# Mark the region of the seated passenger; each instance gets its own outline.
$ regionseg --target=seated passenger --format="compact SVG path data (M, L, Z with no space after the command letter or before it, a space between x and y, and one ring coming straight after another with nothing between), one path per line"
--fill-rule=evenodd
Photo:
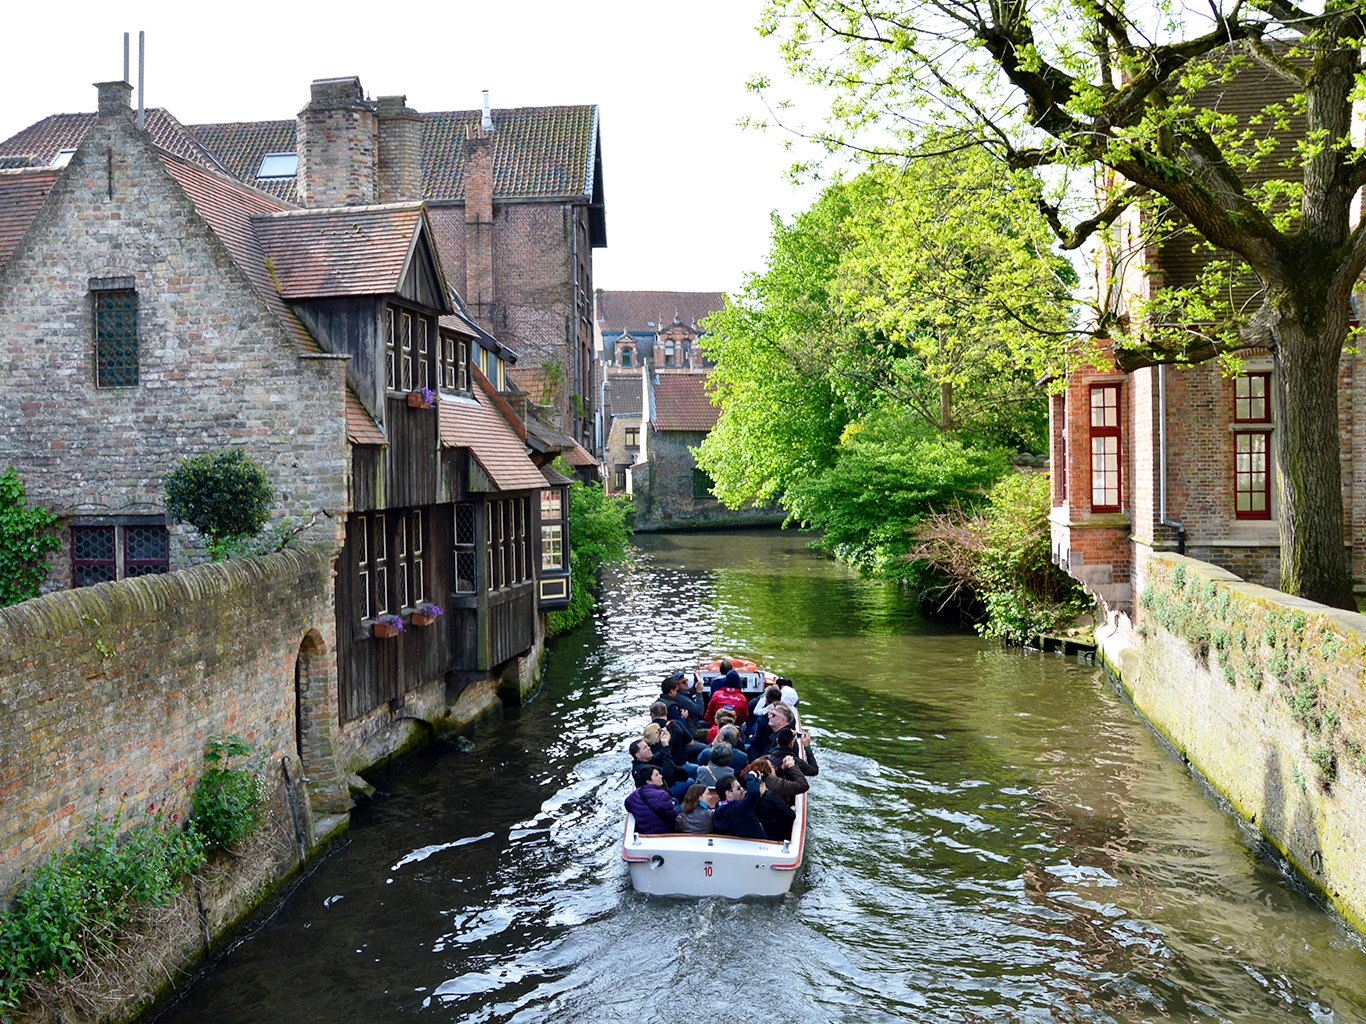
M790 757L804 776L815 777L819 771L810 737L804 733L796 732L790 726L780 729L775 737L775 742L769 758L781 762ZM805 753L797 746L798 740L805 740Z
M735 749L729 742L719 739L709 750L702 753L707 758L704 763L727 769L738 775L743 772L749 762L748 756L741 750Z
M761 824L754 813L765 791L763 784L751 774L743 786L735 776L729 776L719 781L718 792L723 798L713 812L713 831L720 834L753 839L765 839L766 835Z
M719 801L719 796L715 790L696 782L688 790L682 802L682 809L677 817L675 828L677 832L700 834L712 832L713 808Z
M716 723L710 727L707 737L707 744L711 745L715 740L718 732L723 725L735 724L736 718L734 710L729 707L721 707L716 714Z
M774 734L785 726L795 726L795 714L791 706L780 701L765 708L764 714L759 717L750 737L748 749L751 757L759 757L772 751Z
M721 675L713 678L708 684L709 691L712 696L719 690L724 688L743 689L743 682L739 674L734 668L732 662L728 659L722 659L718 666Z
M738 687L726 687L715 690L707 705L704 717L708 724L715 724L715 715L721 707L729 707L735 712L737 723L743 725L748 716L748 701Z
M635 777L637 787L624 801L626 809L635 817L636 831L641 834L660 834L674 831L677 814L673 800L665 790L660 770L653 765L644 765L636 770Z
M751 764L752 771L764 782L766 791L755 812L768 839L775 841L784 841L790 839L795 813L791 806L791 801L797 793L805 792L810 785L790 757L784 758L782 775L777 773L767 757L761 757Z
M750 704L751 718L757 714L761 714L767 707L781 702L781 691L778 686L771 684L766 687L764 692Z
M638 771L643 765L651 764L660 769L663 774L672 778L675 772L675 765L668 747L658 743L658 731L655 731L655 743L651 743L649 737L651 730L647 725L644 737L634 740L628 748L632 758L632 772Z
M760 777L765 783L767 792L777 795L790 805L798 794L809 791L810 784L806 776L797 765L794 757L784 756L776 768L768 757L759 757L749 764L749 770Z
M725 780L734 777L734 773L730 769L707 765L699 769L697 776L697 783L705 786L710 790L714 790L719 793L724 791Z

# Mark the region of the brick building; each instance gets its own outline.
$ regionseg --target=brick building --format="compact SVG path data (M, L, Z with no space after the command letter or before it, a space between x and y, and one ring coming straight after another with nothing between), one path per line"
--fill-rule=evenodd
M316 206L425 201L435 243L450 283L460 293L476 323L521 357L508 376L543 405L543 414L556 427L591 449L597 391L593 353L592 251L606 244L599 110L595 105L417 112L400 95L367 100L356 77L313 82L310 100L294 119L184 126L163 109L147 111L147 128L154 141L185 159L224 172L291 205ZM75 149L95 114L50 116L0 145L0 161L29 161L47 167Z
M240 446L266 468L277 496L277 512L312 524L305 537L336 557L330 623L313 623L341 726L355 740L395 722L407 695L430 690L453 702L465 686L535 654L540 611L568 600L567 494L546 464L571 444L530 444L526 425L499 391L513 354L474 323L448 279L429 206L417 200L375 204L410 149L385 141L370 159L348 127L365 121L341 97L359 93L358 81L318 83L309 109L299 194L319 202L355 204L299 209L210 165L195 138L164 112L136 127L126 82L101 84L97 114L50 118L0 145L0 158L19 168L0 171L0 331L9 359L0 387L0 464L14 464L34 500L59 513L63 540L47 589L90 585L182 568L204 557L193 531L166 521L164 476L183 456ZM445 616L420 629L411 616L425 598L445 607ZM410 628L386 639L374 625L383 614L401 615Z
M697 342L705 332L699 323L707 316L724 308L725 295L720 292L613 291L598 289L594 295L595 316L594 323L595 349L606 366L630 368L652 362L659 367L702 368L713 365Z
M1219 363L1147 368L1128 374L1116 370L1106 351L1087 355L1069 374L1063 394L1053 397L1050 408L1052 501L1051 540L1053 557L1113 612L1130 614L1145 581L1148 556L1155 551L1176 551L1223 567L1252 583L1279 586L1280 554L1273 438L1278 416L1271 355L1265 350L1246 350L1237 376L1226 377ZM1202 251L1195 237L1139 204L1118 220L1098 270L1098 293L1111 314L1140 323L1161 289L1189 287L1212 258L1230 254ZM1349 352L1342 356L1339 378L1343 495L1354 577L1366 580L1366 391L1366 361ZM1288 90L1284 82L1268 71L1252 69L1196 95L1200 104L1247 121ZM1293 117L1290 128L1260 164L1254 182L1284 175L1283 161L1293 156L1297 134ZM1232 282L1234 304L1256 306L1258 286L1249 277Z

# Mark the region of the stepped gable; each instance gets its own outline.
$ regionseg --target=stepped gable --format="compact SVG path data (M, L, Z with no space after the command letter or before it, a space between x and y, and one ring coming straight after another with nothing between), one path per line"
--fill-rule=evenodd
M286 300L356 295L395 294L400 290L409 257L423 221L421 203L407 203L266 213L252 216L252 227L273 270L274 284Z
M60 174L59 170L43 168L14 171L0 171L0 269L6 264L42 206Z
M679 370L660 370L653 386L654 414L651 419L655 429L663 431L710 431L715 425L721 411L711 403L706 387L709 374L705 371Z
M0 143L0 157L34 156L49 167L63 149L76 149L98 116L92 112L52 115L28 127ZM206 166L229 172L189 129L163 108L149 108L145 111L147 132L155 145L181 158Z
M446 448L465 448L499 490L509 491L543 487L545 479L527 454L524 442L498 408L498 400L489 383L475 368L473 372L475 384L473 401L443 398L439 404L441 445Z
M298 204L296 177L257 179L257 173L266 154L296 152L296 120L287 120L194 125L190 129L206 148L212 152L230 174L292 204Z
M725 296L724 292L612 291L598 289L596 293L596 316L603 332L659 332L678 322L696 331L705 317L724 308Z

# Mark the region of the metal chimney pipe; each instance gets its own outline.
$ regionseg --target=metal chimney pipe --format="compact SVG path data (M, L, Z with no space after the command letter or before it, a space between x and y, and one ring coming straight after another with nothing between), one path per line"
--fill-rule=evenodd
M130 72L130 34L126 31L123 35L123 81L128 83Z
M139 30L139 65L137 94L138 92L138 107L137 126L139 130L145 130L144 81L145 57L145 32Z
M483 115L481 123L481 132L486 133L493 131L493 123L491 119L489 100L489 90L483 90Z

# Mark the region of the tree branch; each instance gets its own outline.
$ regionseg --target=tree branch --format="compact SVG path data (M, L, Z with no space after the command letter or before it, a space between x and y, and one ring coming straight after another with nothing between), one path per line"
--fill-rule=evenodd
M1070 230L1062 223L1059 208L1040 195L1035 202L1057 236L1064 250L1078 249L1096 230L1110 225L1138 198L1146 193L1147 189L1139 185L1131 185L1124 189L1096 215L1078 223Z

